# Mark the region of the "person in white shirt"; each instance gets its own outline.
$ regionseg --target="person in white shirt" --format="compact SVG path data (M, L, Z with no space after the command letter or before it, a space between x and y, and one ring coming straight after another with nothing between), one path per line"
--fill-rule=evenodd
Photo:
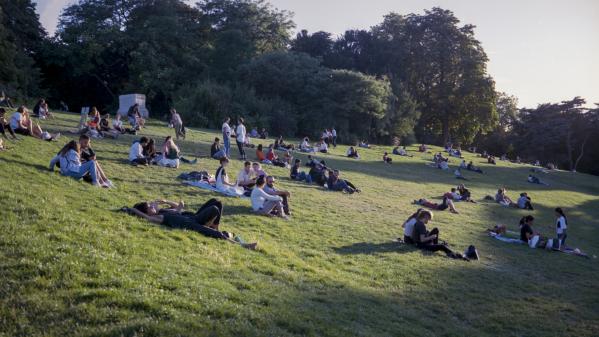
M91 177L93 185L98 187L100 186L97 175L97 168L95 160L88 161L82 164L80 157L80 149L79 145L76 141L72 140L64 146L59 153L60 171L62 175L71 177L78 180L89 173Z
M251 195L251 199L252 207L254 211L260 214L271 216L273 215L273 213L282 218L287 219L289 217L285 215L282 202L282 198L279 196L267 194L263 189L265 184L265 177L261 177L256 180L256 187L252 191Z
M325 141L323 140L321 140L321 142L318 148L318 151L322 153L328 153L328 147Z
M310 145L308 137L305 137L300 145L300 151L303 152L308 152L306 153L314 152L314 150L312 146Z
M222 132L224 144L224 148L225 154L228 158L230 155L230 146L231 128L228 123L230 122L230 118L226 117L224 120L222 127Z
M149 140L145 137L141 137L140 140L134 142L130 149L129 156L129 160L132 165L148 165L151 159L146 157L143 155L143 147L147 145Z
M419 214L424 210L423 208L419 208L416 212L409 217L402 225L404 229L404 236L403 241L407 244L414 244L415 242L412 238L413 230L418 218Z
M60 133L53 135L43 131L39 125L34 123L30 118L28 110L25 106L20 106L17 110L11 117L10 122L10 126L15 133L27 136L31 136L39 139L51 141L57 139L60 137Z
M267 194L279 196L282 198L283 209L286 215L290 216L291 215L290 211L289 200L291 196L289 191L277 189L275 186L276 179L272 176L266 176L266 183L263 189Z
M337 132L334 126L331 131L332 139L332 143L334 148L336 148L337 144Z
M237 180L237 186L243 187L246 190L251 190L252 188L255 184L255 180L254 173L252 169L251 164L248 160L244 164L244 168L238 173Z
M565 241L567 237L567 219L563 210L559 207L555 209L555 213L557 218L556 223L556 228L559 244L559 248L560 250L564 250L566 246L565 245Z
M246 141L246 129L244 125L243 126L244 120L241 116L238 120L238 124L235 131L236 135L236 140L241 160L246 160L246 153L245 155L244 145Z
M224 157L219 160L220 161L220 165L215 174L216 178L216 189L220 192L226 195L233 196L240 196L244 194L244 190L235 184L230 183L226 170L228 166L229 162L228 158Z

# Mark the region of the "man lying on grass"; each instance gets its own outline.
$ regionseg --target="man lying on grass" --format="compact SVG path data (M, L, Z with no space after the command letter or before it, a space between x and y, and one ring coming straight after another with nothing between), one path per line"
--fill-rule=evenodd
M450 212L455 214L459 214L452 200L450 200L447 196L443 196L443 202L440 204L435 203L423 198L423 199L414 200L414 204L420 205L434 210L443 211L449 208Z
M132 208L124 207L122 210L145 219L151 222L174 228L192 230L200 233L208 237L226 240L232 243L238 244L245 248L253 250L257 249L257 243L246 243L232 233L224 231L219 231L219 226L223 208L222 203L216 199L210 199L195 213L183 211L184 203L176 203L164 200L160 200L152 202L142 202L137 204ZM168 207L160 209L159 204L166 204Z

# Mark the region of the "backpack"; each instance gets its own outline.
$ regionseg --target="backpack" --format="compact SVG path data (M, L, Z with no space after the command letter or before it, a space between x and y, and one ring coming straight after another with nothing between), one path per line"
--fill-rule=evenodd
M477 250L474 245L470 245L464 253L464 256L472 260L479 260L480 258L479 254Z

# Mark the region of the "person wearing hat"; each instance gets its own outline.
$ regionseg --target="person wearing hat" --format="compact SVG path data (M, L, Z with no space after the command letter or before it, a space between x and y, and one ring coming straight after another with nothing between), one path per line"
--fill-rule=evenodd
M280 196L282 199L284 213L289 216L291 215L290 210L289 204L290 192L284 190L280 190L276 189L274 185L276 181L275 176L266 176L266 184L264 187L265 192L271 195Z

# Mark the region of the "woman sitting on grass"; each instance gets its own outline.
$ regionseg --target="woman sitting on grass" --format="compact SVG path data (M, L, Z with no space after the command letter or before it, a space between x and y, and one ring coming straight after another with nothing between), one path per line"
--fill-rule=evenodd
M272 145L270 145L268 150L266 154L266 159L272 163L272 165L282 167L286 167L285 163L279 159L279 158L275 151L275 147Z
M534 209L531 203L531 198L526 194L528 193L525 192L521 193L519 198L517 201L517 207L521 209L534 210Z
M271 195L267 193L263 189L265 185L265 177L260 177L256 180L256 184L251 193L251 201L253 210L258 213L264 215L271 216L276 215L284 219L288 219L288 216L285 214L281 197L276 195Z
M308 137L305 137L300 145L300 151L303 152L310 153L315 152L313 147L310 145Z
M190 230L198 232L208 237L226 240L230 242L252 250L256 249L258 243L245 243L233 234L225 231L219 231L220 221L223 207L221 202L215 199L212 199L207 202L195 213L187 212L183 212L184 203L174 203L164 200L160 200L153 202L144 202L136 204L133 208L123 208L122 210L145 219L151 222L173 228ZM166 204L171 206L163 210L158 208L158 204Z
M226 195L233 196L241 196L244 192L243 188L239 187L235 184L229 182L228 173L227 175L226 169L229 163L229 158L224 157L219 160L220 161L220 165L217 169L215 176L216 182L215 186L218 191Z
M402 225L402 228L404 228L404 234L403 241L407 244L412 244L416 243L412 239L412 237L414 226L417 221L417 219L421 212L425 211L424 210L423 208L419 208L416 212L409 217Z
M42 140L51 141L58 140L60 136L60 133L55 134L51 134L42 130L39 124L33 122L30 117L27 108L21 105L16 112L11 116L10 122L10 126L16 134L21 134L27 136L31 136Z
M352 146L350 146L347 151L346 155L350 158L360 159L360 157L358 151Z
M190 164L197 164L197 159L191 161L187 159L180 156L180 150L172 138L172 136L167 136L163 144L162 149L162 158L158 161L158 165L166 167L177 168L179 167L179 161Z
M263 145L261 144L260 143L257 147L256 152L256 156L259 162L266 164L271 164L271 162L267 159L265 154L263 150Z
M81 163L80 152L80 145L74 140L72 140L63 147L59 153L60 171L62 175L71 177L78 180L87 174L89 174L92 181L92 185L99 187L100 185L97 176L97 169L95 160L90 160L83 164Z
M389 156L387 152L384 152L383 158L382 158L384 163L389 164L393 163L392 162L392 158L390 157Z
M519 206L515 203L507 196L505 187L500 189L498 189L498 191L496 195L495 196L495 201L503 206L508 207L517 207Z
M459 214L459 213L456 209L454 204L452 200L451 200L446 196L443 197L443 202L440 204L435 203L423 198L423 199L414 200L414 204L415 204L427 207L435 210L442 211L443 211L449 208L450 212L455 214Z
M290 171L290 178L294 180L300 181L304 181L309 184L312 182L311 176L308 174L302 171L300 171L301 160L299 159L295 159L295 161Z

